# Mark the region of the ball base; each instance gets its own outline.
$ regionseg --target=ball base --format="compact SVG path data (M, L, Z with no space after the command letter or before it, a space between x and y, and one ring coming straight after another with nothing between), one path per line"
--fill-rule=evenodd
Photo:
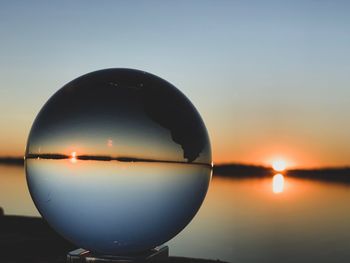
M148 251L137 254L127 255L122 256L102 255L96 255L86 250L80 248L70 252L67 255L67 263L89 263L87 262L102 263L126 263L149 262L158 259L166 259L169 255L169 250L168 246L162 246L154 248Z

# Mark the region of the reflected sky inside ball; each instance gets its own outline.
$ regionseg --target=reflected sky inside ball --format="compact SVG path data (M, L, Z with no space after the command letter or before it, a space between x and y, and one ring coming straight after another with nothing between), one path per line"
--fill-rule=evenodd
M90 155L105 155L129 157L209 163L211 162L211 153L207 131L199 114L189 100L177 89L169 83L153 75L140 71L124 69L109 69L95 72L85 75L69 83L55 94L47 103L39 114L32 128L26 154L52 153L69 154L74 151L79 154Z

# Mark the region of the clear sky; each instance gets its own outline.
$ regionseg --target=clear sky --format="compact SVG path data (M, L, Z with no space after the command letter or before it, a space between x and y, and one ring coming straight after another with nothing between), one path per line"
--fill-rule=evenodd
M87 72L110 67L126 67L140 69L156 74L174 84L190 98L200 112L209 130L215 162L240 162L256 164L266 164L276 157L285 158L290 165L308 167L350 164L350 6L348 1L0 1L0 155L22 155L29 130L37 113L49 97L67 82Z

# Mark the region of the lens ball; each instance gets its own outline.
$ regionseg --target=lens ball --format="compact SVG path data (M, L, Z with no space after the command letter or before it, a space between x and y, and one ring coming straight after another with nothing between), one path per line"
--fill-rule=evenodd
M27 182L33 200L42 217L61 235L76 245L98 254L120 255L144 251L162 244L177 235L193 218L204 200L211 177L212 166L210 143L205 125L196 109L183 93L168 82L154 75L142 71L130 69L106 69L86 74L68 83L54 94L43 107L33 123L27 143L25 161Z

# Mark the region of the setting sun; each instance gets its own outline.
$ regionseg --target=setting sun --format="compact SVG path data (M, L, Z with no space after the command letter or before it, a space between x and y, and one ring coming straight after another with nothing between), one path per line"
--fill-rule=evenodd
M280 172L285 170L286 168L286 162L283 160L276 160L272 162L272 168L276 171Z
M70 160L72 163L76 163L77 162L76 153L77 152L73 152L72 151Z

